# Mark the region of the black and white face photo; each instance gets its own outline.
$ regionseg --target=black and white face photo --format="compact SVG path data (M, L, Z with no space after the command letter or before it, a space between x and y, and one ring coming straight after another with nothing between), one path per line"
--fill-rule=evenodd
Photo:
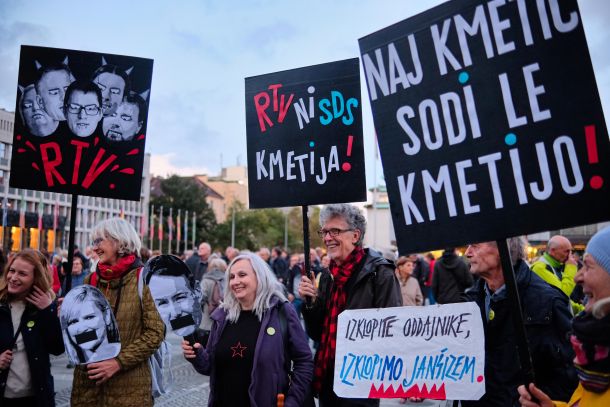
M142 126L142 122L139 121L139 108L137 104L124 101L117 107L115 112L107 116L104 116L102 125L103 133L110 141L128 141L133 139L140 130Z
M198 299L195 292L191 289L185 278L181 276L161 275L153 275L148 285L158 311L166 326L178 336L187 336L193 333L200 322L201 314L195 311L200 307Z
M39 137L46 137L53 133L57 128L59 124L59 121L52 119L49 115L42 107L37 96L36 90L34 85L30 85L23 89L22 96L19 105L20 113L25 124L30 134Z
M65 296L60 313L60 319L66 351L72 363L77 364L84 364L104 360L115 357L120 350L119 334L117 324L108 302L100 291L93 286L83 285L73 289Z
M103 72L94 78L94 83L99 87L102 94L102 99L103 115L106 116L113 114L124 97L126 84L124 79L119 75L109 72Z
M66 120L63 109L65 94L68 87L74 80L74 78L66 69L61 69L57 70L54 70L43 73L36 86L41 105L51 118L60 121Z
M96 94L93 92L85 92L77 89L72 92L66 105L67 123L72 133L78 137L87 137L93 134L98 124L102 117L101 107Z

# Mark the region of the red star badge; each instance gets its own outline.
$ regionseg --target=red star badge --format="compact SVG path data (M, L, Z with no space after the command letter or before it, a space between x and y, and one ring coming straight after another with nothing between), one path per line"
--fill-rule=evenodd
M248 348L244 346L243 347L239 341L238 344L230 348L233 351L232 358L239 357L243 358L244 356L243 352Z

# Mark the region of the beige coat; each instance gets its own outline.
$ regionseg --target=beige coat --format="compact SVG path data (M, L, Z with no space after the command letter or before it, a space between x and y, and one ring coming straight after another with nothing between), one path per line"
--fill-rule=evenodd
M144 287L141 301L138 292L136 268L124 276L116 318L119 328L121 343L121 349L117 359L122 369L105 383L97 387L94 381L88 379L84 366L75 367L71 400L71 407L128 407L153 406L153 400L151 394L151 375L147 360L160 345L164 337L164 324L158 313L148 287ZM97 285L109 301L111 307L115 308L119 285L119 279L108 282L100 278Z
M405 281L399 278L400 288L404 306L418 306L423 305L424 299L420 288L417 279L413 277L410 277Z

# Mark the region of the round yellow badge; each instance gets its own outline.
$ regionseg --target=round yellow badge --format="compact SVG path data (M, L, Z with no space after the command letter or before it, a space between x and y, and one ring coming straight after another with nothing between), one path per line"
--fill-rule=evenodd
M494 311L490 309L489 314L489 318L488 318L490 321L494 319L495 315L495 312Z
M268 327L266 331L268 335L274 335L276 331L275 328L271 327Z
M32 328L35 324L35 322L31 320L29 321L28 321L26 325L27 325L28 328Z

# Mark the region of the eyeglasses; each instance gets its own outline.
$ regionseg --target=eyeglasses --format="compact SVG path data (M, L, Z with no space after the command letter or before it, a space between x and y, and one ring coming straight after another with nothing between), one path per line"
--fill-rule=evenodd
M90 116L94 116L98 114L100 111L100 107L94 104L92 104L84 106L77 104L71 103L67 105L67 109L69 113L78 115L79 113L80 115L81 110L84 110L86 114Z
M101 238L97 238L95 239L91 242L91 246L99 246L99 244L105 239Z
M347 231L352 231L355 229L346 229L333 228L329 229L321 229L317 231L318 237L323 238L328 234L332 237L337 237L340 233L349 232Z

